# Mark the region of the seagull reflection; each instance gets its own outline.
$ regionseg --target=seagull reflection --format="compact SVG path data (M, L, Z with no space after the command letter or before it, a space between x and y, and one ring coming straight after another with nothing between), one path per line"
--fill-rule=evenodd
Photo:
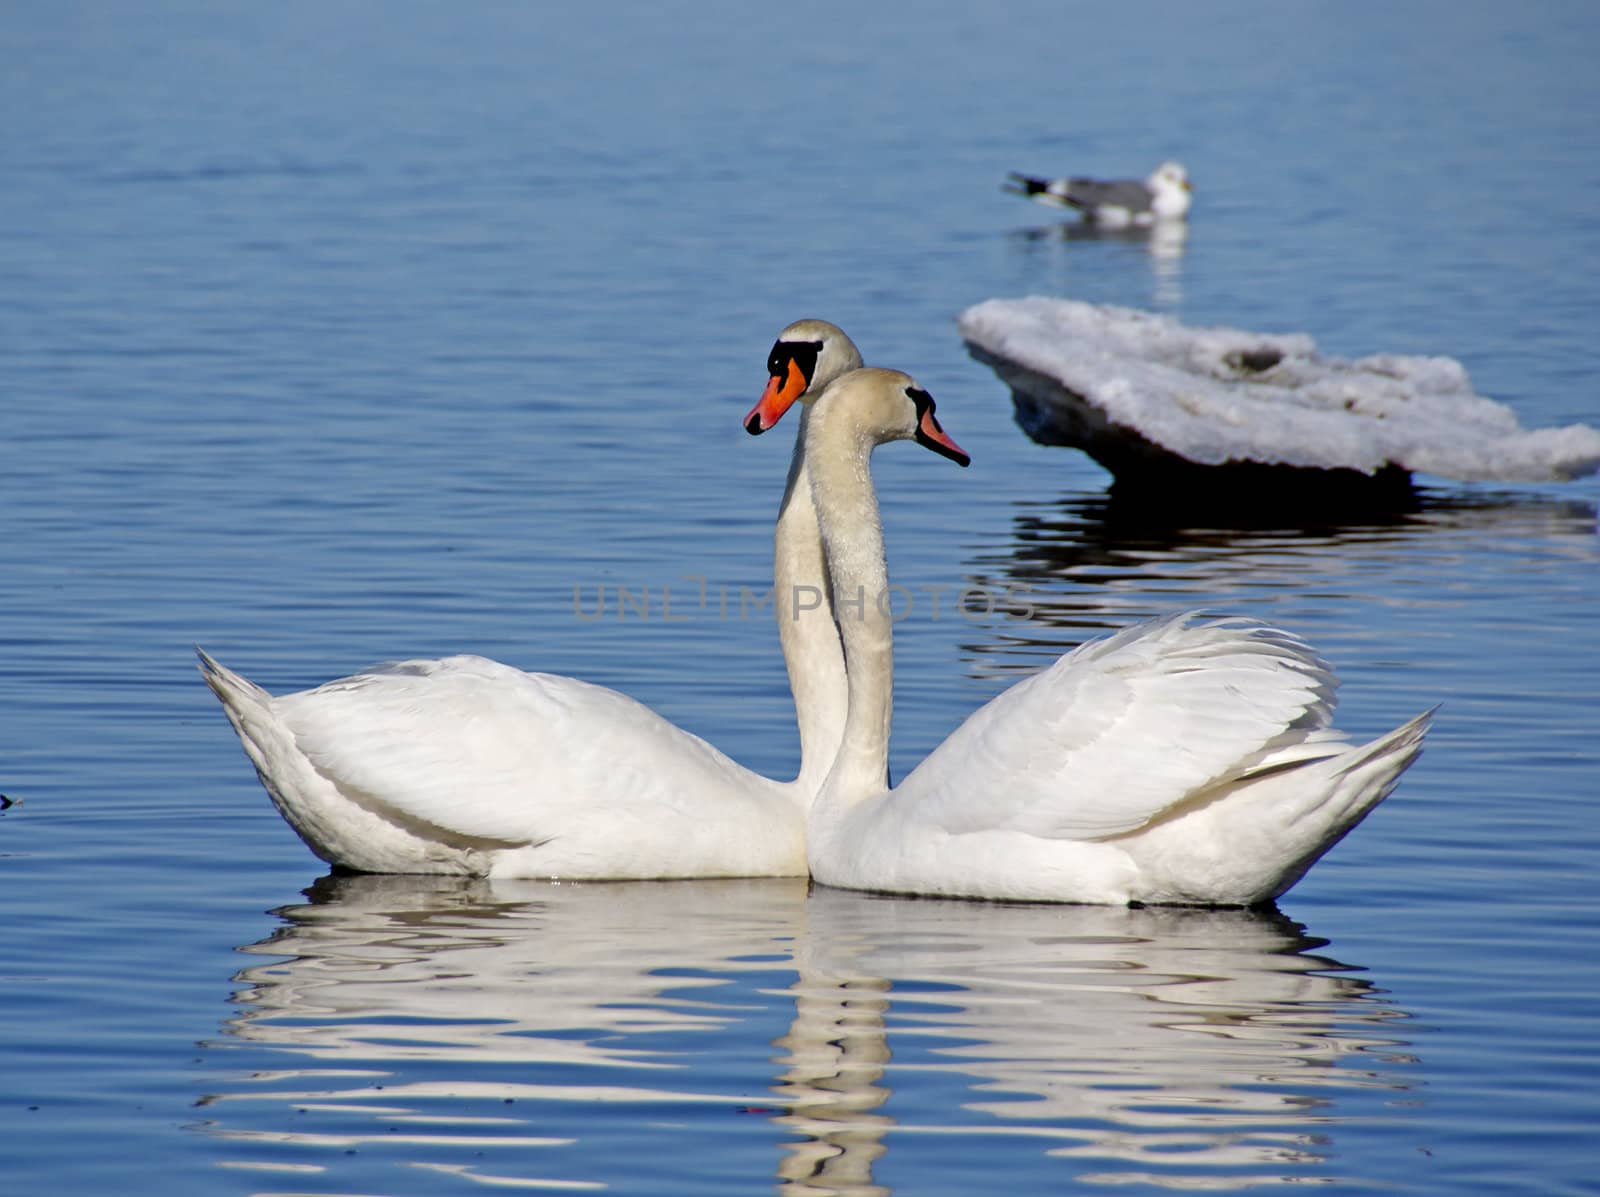
M316 1192L361 1183L346 1157L362 1153L499 1186L603 1189L631 1167L695 1174L735 1125L773 1139L779 1184L796 1197L883 1195L874 1166L892 1148L915 1170L918 1141L929 1135L1032 1141L1034 1166L1099 1179L1224 1188L1271 1179L1314 1180L1344 1117L1340 1093L1403 1090L1411 1081L1398 1029L1406 1016L1347 968L1315 953L1323 944L1277 913L1042 907L874 897L780 880L559 885L437 877L340 877L321 880L269 938L240 950L260 960L238 973L237 1007L219 1044L243 1070L204 1099L205 1131L227 1146L223 1167L274 1173L319 1173Z
M1182 263L1189 235L1189 224L1183 221L1166 221L1143 227L1110 228L1074 220L1015 229L1012 234L1016 243L1032 251L1092 242L1105 243L1118 249L1143 250L1148 257L1155 282L1153 301L1159 306L1174 306L1182 302Z

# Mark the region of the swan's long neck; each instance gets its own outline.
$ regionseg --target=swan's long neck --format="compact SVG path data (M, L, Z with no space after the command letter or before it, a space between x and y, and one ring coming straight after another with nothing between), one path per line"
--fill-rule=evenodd
M869 470L872 443L847 421L812 421L807 433L807 460L822 545L833 590L834 609L843 646L849 703L838 754L823 791L829 805L852 805L887 789L888 752L892 707L892 625L885 599L888 582L881 521Z
M833 605L805 452L810 407L802 407L786 488L774 536L773 605L795 705L801 748L801 766L794 785L803 802L809 804L821 788L836 757L845 721L847 703L845 665Z

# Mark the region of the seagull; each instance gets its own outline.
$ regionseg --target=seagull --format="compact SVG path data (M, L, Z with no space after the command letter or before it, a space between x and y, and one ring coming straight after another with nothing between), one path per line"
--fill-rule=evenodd
M1160 221L1184 219L1192 203L1191 186L1185 168L1176 161L1163 162L1146 180L1119 180L1105 181L1076 177L1051 180L1012 172L1003 189L1049 206L1080 210L1087 221L1106 227L1148 226Z

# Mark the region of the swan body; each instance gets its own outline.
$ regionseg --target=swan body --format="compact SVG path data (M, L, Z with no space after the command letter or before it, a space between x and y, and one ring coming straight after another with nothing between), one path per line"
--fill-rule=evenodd
M1353 746L1331 726L1335 679L1328 667L1294 636L1254 621L1171 616L1086 644L982 706L893 790L885 784L892 697L891 619L871 598L887 591L882 532L867 462L875 445L896 439L943 437L929 396L905 374L863 368L837 381L816 400L808 419L806 458L845 651L849 706L838 756L806 819L809 866L816 882L855 889L1023 901L1256 905L1279 896L1387 795L1419 752L1430 715L1425 714L1367 745ZM867 601L851 607L840 596L866 595Z
M474 655L402 662L276 698L202 652L201 665L276 807L319 857L361 872L459 874L501 877L610 878L712 877L804 874L803 802L796 786L757 775L622 693L569 677L526 672Z
M1167 161L1158 166L1145 180L1127 179L1105 181L1081 177L1051 179L1012 172L1004 189L1048 206L1078 210L1089 221L1108 228L1151 225L1159 222L1182 220L1188 215L1192 202L1192 187L1184 167L1177 162Z
M802 761L798 777L788 783L761 777L624 694L570 677L522 671L475 655L404 661L277 698L200 651L201 674L219 700L277 809L315 854L332 865L363 872L586 879L619 879L805 875L804 811L829 771L843 724L846 700L842 648L830 609L819 535L804 458L805 407L774 537L774 585L780 597L808 586L821 602L774 602L799 725ZM756 410L808 401L835 378L862 365L858 349L838 328L819 321L802 321L784 331L769 358L770 383Z

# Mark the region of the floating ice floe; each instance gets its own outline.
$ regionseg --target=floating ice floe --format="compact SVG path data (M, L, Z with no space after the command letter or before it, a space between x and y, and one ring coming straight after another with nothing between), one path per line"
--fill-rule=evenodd
M1506 406L1474 393L1465 368L1452 358L1383 354L1352 360L1322 355L1305 334L1263 334L1228 328L1189 328L1170 318L1124 308L1042 297L988 300L962 312L958 327L974 357L990 366L1012 390L1018 424L1037 442L1081 448L1121 480L1150 478L1174 471L1231 467L1259 480L1271 473L1315 485L1317 480L1408 488L1413 471L1457 480L1550 481L1570 479L1600 471L1600 432L1584 424L1527 431Z

